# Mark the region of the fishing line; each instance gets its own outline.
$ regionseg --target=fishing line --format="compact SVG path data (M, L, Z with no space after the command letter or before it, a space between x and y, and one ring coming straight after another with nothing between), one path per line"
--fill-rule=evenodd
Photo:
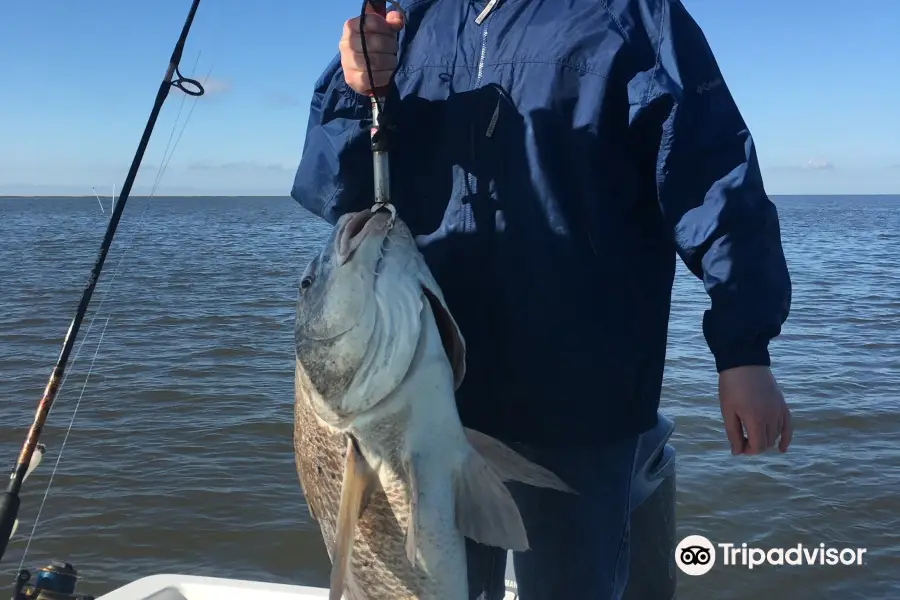
M359 29L362 52L369 81L370 89L374 93L376 88L369 54L367 45L365 31L366 9L370 3L377 12L381 7L373 0L363 0L359 21ZM375 101L379 114L381 114L382 108L379 98L375 94Z
M168 66L161 81L140 139L127 173L118 201L114 206L96 257L82 292L74 315L64 337L62 347L37 406L34 417L14 466L5 492L0 499L0 560L8 547L21 505L20 493L39 444L40 436L67 370L68 362L75 347L80 328L86 316L119 224L161 111L172 87L176 87L186 94L199 97L206 92L200 82L183 76L180 70L180 64L186 42L198 8L200 0L192 0L191 6L168 62Z
M52 483L60 464L64 449L74 424L75 418L84 395L88 382L101 347L102 341L111 317L107 317L106 322L98 340L94 355L90 364L80 393L75 405L70 422L67 429L60 447L54 467L51 472L47 486L33 524L32 530L27 541L19 567L18 572L20 572L24 567L28 551L35 534L43 509L48 498Z
M403 27L406 23L406 14L396 0L363 0L359 23L360 40L370 86L370 99L372 116L370 130L370 144L373 160L374 198L373 211L392 206L390 188L389 155L392 144L393 126L382 107L389 97L396 70L392 70L384 87L376 88L365 32L366 9L370 4L376 13L386 20L388 13L388 6L397 10L401 17Z
M142 225L147 212L163 175L174 152L174 146L166 161L166 156L169 151L175 129L178 123L187 95L183 95L181 102L167 142L154 184L151 188L147 204L138 219L134 229L126 244L122 255L119 259L100 300L86 332L78 347L70 365L61 382L59 394L61 394L69 375L74 367L80 354L82 348L86 343L93 326L94 322L99 315L126 258ZM198 99L195 95L194 101L179 135L175 143L175 148L186 127ZM198 51L191 74L192 78L199 63L202 51ZM212 70L212 66L207 76L207 81ZM52 413L52 406L48 417Z
M174 133L181 115L188 94L182 95L182 97L172 130L170 132L165 149L163 153L163 159L160 164L154 184L151 189L150 198L154 196L165 170L172 155L189 120L197 101L197 97L194 98L194 102L185 121L184 125L175 143L175 147L172 147L172 153L168 155L168 160L166 157L173 139ZM199 51L192 70L192 78L196 71L202 51ZM213 68L211 67L207 74L206 81L209 81L209 77Z
M74 367L106 300L110 293L135 240L143 225L152 201L196 106L199 99L197 94L184 93L165 148L147 202L126 244L88 326L87 330L76 351L69 368L63 377L58 393L61 394L69 375L73 372ZM64 450L75 420L97 357L99 353L107 326L111 317L107 317L106 323L102 331L92 360L89 366L85 379L59 450L56 462L50 476L22 556L19 571L24 567L28 551L36 532L42 512L49 495L55 475L58 470ZM178 136L174 135L177 128L184 105L188 95L193 96L193 101ZM190 75L193 77L199 62L201 53L199 51ZM211 65L206 77L207 82L213 70Z
M166 155L169 151L174 131L177 127L183 105L188 96L183 96L177 116L172 128L167 145L163 153L163 159L158 170L155 182L148 197L148 201L137 221L112 274L90 322L87 330L77 349L68 369L64 375L57 394L61 394L62 390L80 354L81 350L86 343L94 323L113 287L115 281L141 227L163 175L192 114L198 98L195 98L181 131L166 161ZM192 71L195 71L200 57L199 52ZM48 416L52 413L52 406Z
M400 13L405 26L407 16L397 0L363 0L359 21L360 37L362 52L371 89L374 95L376 88L369 53L366 40L365 28L366 10L367 6L371 4L376 11L380 11L384 7L385 12L388 4ZM383 108L381 100L376 93L374 97L379 116L383 114ZM394 74L392 73L388 85L393 81Z

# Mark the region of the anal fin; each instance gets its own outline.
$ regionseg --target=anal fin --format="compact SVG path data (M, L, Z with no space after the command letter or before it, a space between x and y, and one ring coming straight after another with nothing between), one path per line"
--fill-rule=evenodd
M463 428L470 444L489 464L503 481L515 481L536 487L553 489L564 492L578 494L575 490L570 487L551 471L532 462L494 438L485 434L469 428Z
M520 551L528 550L529 544L521 515L509 491L496 473L476 451L470 450L466 459L457 473L454 484L455 518L457 527L463 535L479 543L509 550Z
M346 583L346 578L350 563L357 521L363 513L371 496L373 485L376 479L375 474L361 454L354 439L348 435L345 467L338 515L337 519L335 541L330 582L329 600L341 600Z
M518 507L503 481L515 481L541 488L547 488L570 493L577 493L550 470L535 464L497 440L480 432L466 428L465 432L471 446L468 455L457 474L455 488L456 524L463 535L479 543L515 551L524 551L529 549L527 534Z

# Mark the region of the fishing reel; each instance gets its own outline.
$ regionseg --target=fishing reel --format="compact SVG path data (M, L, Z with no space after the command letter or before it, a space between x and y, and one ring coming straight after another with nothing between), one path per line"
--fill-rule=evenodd
M71 563L60 561L54 561L39 570L33 582L31 572L25 569L21 570L17 576L11 600L95 600L93 596L74 593L79 574ZM37 444L36 448L24 477L24 482L40 463L46 450L44 444ZM15 533L18 525L18 519L13 523L11 535Z
M69 563L58 561L54 561L49 565L39 569L36 577L32 583L31 573L24 569L20 571L17 577L11 600L95 600L94 596L74 593L78 576L76 569Z

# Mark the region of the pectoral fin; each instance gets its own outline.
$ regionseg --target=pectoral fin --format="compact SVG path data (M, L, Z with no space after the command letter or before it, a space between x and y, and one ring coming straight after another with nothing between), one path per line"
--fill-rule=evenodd
M488 463L496 472L502 481L515 481L536 487L553 489L564 492L578 494L575 490L570 487L551 471L528 460L501 442L492 437L472 429L464 428L465 433L470 444Z
M415 467L415 459L411 459L407 461L406 467L409 484L409 514L405 547L407 557L411 565L416 566L417 550L418 509L419 497L419 487L416 468Z
M330 583L329 600L341 600L345 586L347 573L351 557L357 521L364 511L371 495L376 476L361 454L354 439L348 436L346 459L339 510L336 527L336 535Z

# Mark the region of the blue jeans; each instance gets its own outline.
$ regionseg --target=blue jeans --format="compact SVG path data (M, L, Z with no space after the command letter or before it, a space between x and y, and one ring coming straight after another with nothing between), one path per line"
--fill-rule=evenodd
M520 600L620 600L627 584L630 555L630 516L629 503L634 470L637 436L598 448L538 449L515 445L511 447L531 460L553 471L580 494L576 495L514 483L507 484L522 514L530 544L530 551L513 554ZM476 543L466 538L470 600L502 600L505 592L506 551Z

